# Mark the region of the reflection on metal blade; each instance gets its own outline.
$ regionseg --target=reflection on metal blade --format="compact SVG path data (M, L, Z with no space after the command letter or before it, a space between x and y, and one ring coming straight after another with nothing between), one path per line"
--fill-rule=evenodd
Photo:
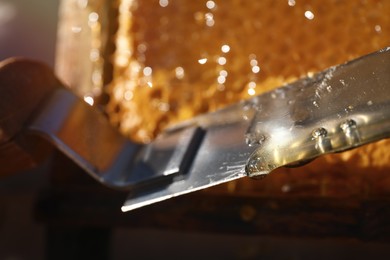
M168 183L148 189L135 190L129 196L122 208L124 212L153 203L229 181L248 175L252 177L260 177L281 166L296 165L309 161L323 154L342 151L390 136L390 58L390 47L378 52L344 64L330 68L311 77L305 78L275 90L216 112L197 117L177 128L183 128L196 126L206 131L188 171L177 176Z

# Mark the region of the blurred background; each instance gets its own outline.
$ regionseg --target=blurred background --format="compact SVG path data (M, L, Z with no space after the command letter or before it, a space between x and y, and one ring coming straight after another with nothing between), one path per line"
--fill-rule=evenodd
M52 66L54 65L55 47L57 23L59 0L0 0L0 60L14 56L23 56L44 61Z

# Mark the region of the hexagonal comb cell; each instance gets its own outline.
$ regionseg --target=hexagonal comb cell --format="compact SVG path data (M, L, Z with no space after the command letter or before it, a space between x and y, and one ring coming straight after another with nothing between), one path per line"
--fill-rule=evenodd
M131 138L146 142L154 137L161 129L167 125L254 95L262 93L309 72L319 71L328 67L382 48L388 43L390 24L387 12L390 8L389 1L362 1L356 2L331 0L325 3L313 1L231 1L140 1L121 0L119 8L119 28L116 37L116 52L114 56L114 80L110 87L110 112L115 123L119 124L122 131L128 134Z

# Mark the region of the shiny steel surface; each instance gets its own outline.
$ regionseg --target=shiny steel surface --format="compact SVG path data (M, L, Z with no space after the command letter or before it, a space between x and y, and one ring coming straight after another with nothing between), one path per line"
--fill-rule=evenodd
M390 136L390 47L378 52L330 69L308 78L304 79L220 111L193 119L188 123L201 126L206 132L204 140L188 173L167 186L130 195L122 208L126 211L152 203L228 181L247 175L254 177L260 177L281 166L299 164L315 158L323 154L342 151Z
M331 68L311 77L306 78L267 94L258 97L253 100L254 106L258 111L252 126L252 135L261 136L262 140L261 144L254 154L252 154L248 162L247 173L254 177L266 174L276 168L284 165L312 159L323 154L342 151L390 136L390 50L387 48L378 53L366 56L343 65Z
M238 103L216 112L199 116L168 129L149 145L140 145L132 142L121 136L107 121L100 111L89 106L66 89L58 89L51 95L31 122L28 128L31 133L43 136L100 182L111 187L129 190L130 194L121 210L126 211L173 197L243 177L247 175L254 177L263 175L278 167L300 163L328 153L341 151L390 136L390 47L375 53L336 67L243 102Z

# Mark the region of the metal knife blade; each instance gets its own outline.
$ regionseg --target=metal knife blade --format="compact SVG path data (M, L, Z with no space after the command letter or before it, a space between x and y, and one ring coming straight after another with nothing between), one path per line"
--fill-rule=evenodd
M304 78L293 83L211 114L202 115L187 122L187 126L198 126L205 130L205 135L188 171L168 185L130 194L122 208L124 212L152 203L198 190L246 176L261 177L279 167L304 162L325 154L349 149L390 136L390 47L380 51L328 69L310 77Z

